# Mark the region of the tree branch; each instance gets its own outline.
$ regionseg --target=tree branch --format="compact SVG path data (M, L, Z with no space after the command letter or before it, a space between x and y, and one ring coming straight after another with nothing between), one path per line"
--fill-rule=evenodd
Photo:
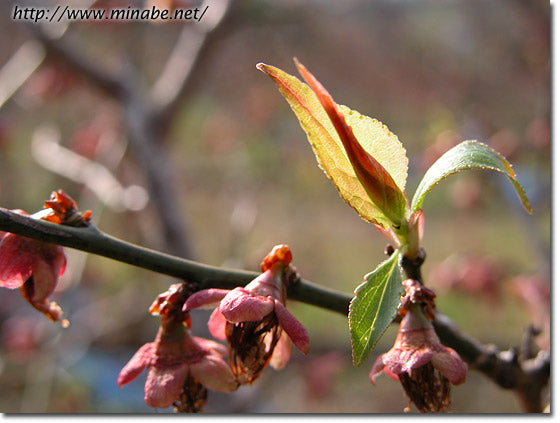
M260 273L255 272L222 268L203 264L149 249L126 242L106 234L102 232L92 225L82 228L53 224L43 220L38 220L12 212L0 207L0 231L11 232L22 236L60 245L102 256L186 281L198 284L198 289L217 288L229 289L245 285ZM292 299L332 310L347 315L350 297L340 293L323 288L306 281L302 280L293 285L289 290L289 295Z
M89 80L93 84L108 94L117 97L123 95L126 89L123 79L119 73L110 71L102 67L95 61L84 55L64 39L51 37L47 35L40 25L27 24L26 27L33 35L45 48L48 55L60 59Z
M194 25L184 27L158 79L153 85L151 97L155 112L155 118L162 132L166 132L181 103L193 86L194 78L205 54L211 51L211 44L221 38L220 31L230 12L231 6L231 0L215 0L211 2L207 1L200 8L208 7L204 20Z
M38 26L32 26L31 30L34 35L45 47L47 54L59 58L89 80L92 84L118 100L122 106L124 122L132 149L140 168L146 173L147 187L150 194L150 200L159 215L165 239L165 245L172 253L185 257L190 257L194 256L184 217L180 215L170 173L170 166L163 150L159 147L156 114L151 105L141 94L140 83L136 80L132 69L125 67L121 72L107 69L85 55L73 45L62 39L55 39L49 36Z
M498 351L494 345L483 345L462 332L447 316L438 313L433 323L437 333L442 343L452 348L473 368L484 374L501 387L515 391L519 397L525 412L538 413L543 411L542 391L547 387L550 376L550 351L541 351L533 358L522 359L515 349L504 351Z
M15 213L0 207L0 230L43 241L57 244L110 258L152 271L178 278L184 281L198 284L198 289L217 288L229 289L246 284L259 274L255 272L215 267L180 258L134 245L105 234L92 225L85 228L79 228L54 224ZM478 370L501 387L513 390L519 395L527 412L542 412L542 393L548 384L550 373L550 355L548 351L541 351L534 357L523 359L513 350L499 352L495 347L483 345L462 332L447 316L438 313L433 323L437 333L443 343L456 350L472 369ZM319 286L303 279L300 279L288 288L288 297L293 300L302 302L339 313L347 317L351 296Z

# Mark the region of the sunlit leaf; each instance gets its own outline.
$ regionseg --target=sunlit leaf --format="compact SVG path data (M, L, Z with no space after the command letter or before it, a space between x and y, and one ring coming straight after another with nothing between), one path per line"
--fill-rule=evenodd
M382 123L332 102L337 107L331 108L339 116L329 116L318 97L308 85L277 68L262 63L256 66L272 78L298 118L302 127L306 133L320 166L335 185L343 199L357 211L362 218L385 227L400 223L405 211L406 201L403 191L406 182L408 161L405 151L398 139ZM358 154L362 156L363 169L372 171L370 175L357 175L341 138L340 133L348 140L353 137L357 144ZM370 177L370 181L365 180L365 184L368 189L364 188L364 178ZM352 128L348 132L344 126Z
M422 206L426 194L432 190L436 185L449 176L454 174L460 171L474 169L484 169L498 171L508 177L523 205L530 214L532 211L529 201L522 187L517 180L511 164L500 154L484 144L474 141L464 141L451 149L441 156L427 171L419 185L414 195L411 205L413 212L419 210Z
M356 288L353 299L350 304L349 321L351 336L353 361L356 366L361 365L367 358L381 337L393 320L400 304L400 297L404 292L400 270L398 263L400 251L396 250L391 257L378 266L374 271L364 276L364 282Z

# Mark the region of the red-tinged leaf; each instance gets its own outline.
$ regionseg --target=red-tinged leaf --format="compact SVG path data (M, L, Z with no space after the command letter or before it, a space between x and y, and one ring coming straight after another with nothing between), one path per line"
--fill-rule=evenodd
M256 66L274 81L294 112L306 134L315 154L320 167L333 182L343 199L364 219L385 228L391 228L394 223L380 206L374 202L360 181L351 163L344 146L329 116L310 87L295 77L277 68L261 63ZM396 136L389 131L385 125L374 119L364 116L341 105L337 105L345 120L362 147L390 174L396 185L402 192L406 183L408 160L404 149Z
M372 200L396 225L400 225L406 206L406 198L389 173L374 157L365 150L356 138L352 129L347 123L343 114L329 93L323 86L300 62L296 60L296 65L301 75L317 96L335 128L344 146L347 155L362 185Z

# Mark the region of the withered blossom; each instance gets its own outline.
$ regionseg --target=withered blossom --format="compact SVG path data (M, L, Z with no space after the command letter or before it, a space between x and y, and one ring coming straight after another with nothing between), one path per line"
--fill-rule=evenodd
M68 321L62 319L62 309L54 302L49 300L56 287L59 278L64 272L66 265L66 258L63 248L60 246L24 237L10 233L3 233L0 242L0 286L11 289L19 288L23 297L36 309L44 314L53 321L59 321L64 326L68 326ZM19 210L13 210L13 212L29 216L26 212Z
M370 380L375 386L375 377L383 371L392 378L401 382L405 391L420 412L440 412L446 409L450 404L450 383L454 385L462 384L466 378L466 365L454 350L441 344L432 324L427 318L419 305L415 304L410 307L401 322L396 340L393 347L386 353L377 358L370 373Z
M206 388L219 391L228 392L235 390L238 386L227 364L221 357L227 352L226 347L213 341L197 337L191 336L190 331L182 325L178 325L171 331L160 328L154 342L148 343L142 346L120 372L118 382L119 388L133 380L147 367L148 374L145 386L145 402L152 407L168 408L183 395L192 402L192 409L188 410L196 412L200 410L205 401L206 395Z
M269 363L276 369L284 368L291 355L292 343L305 354L309 351L309 340L307 332L301 324L285 307L286 297L286 285L294 270L288 266L293 258L287 245L279 245L274 247L261 264L262 273L247 285L230 290L212 289L200 291L189 297L185 304L185 310L206 306L217 306L209 319L209 328L212 335L219 339L226 339L229 343L229 363L234 374L241 383L252 383Z

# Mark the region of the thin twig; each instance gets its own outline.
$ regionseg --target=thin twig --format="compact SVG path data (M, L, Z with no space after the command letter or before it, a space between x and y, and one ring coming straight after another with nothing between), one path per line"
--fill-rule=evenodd
M53 243L110 258L142 268L177 278L181 280L198 284L199 289L214 288L232 289L237 286L244 286L260 273L250 271L221 268L203 264L142 247L126 242L106 234L91 225L85 228L79 228L54 224L24 216L0 207L0 230L43 241ZM317 286L307 281L301 280L289 288L289 295L292 299L335 311L345 315L348 314L349 296Z

